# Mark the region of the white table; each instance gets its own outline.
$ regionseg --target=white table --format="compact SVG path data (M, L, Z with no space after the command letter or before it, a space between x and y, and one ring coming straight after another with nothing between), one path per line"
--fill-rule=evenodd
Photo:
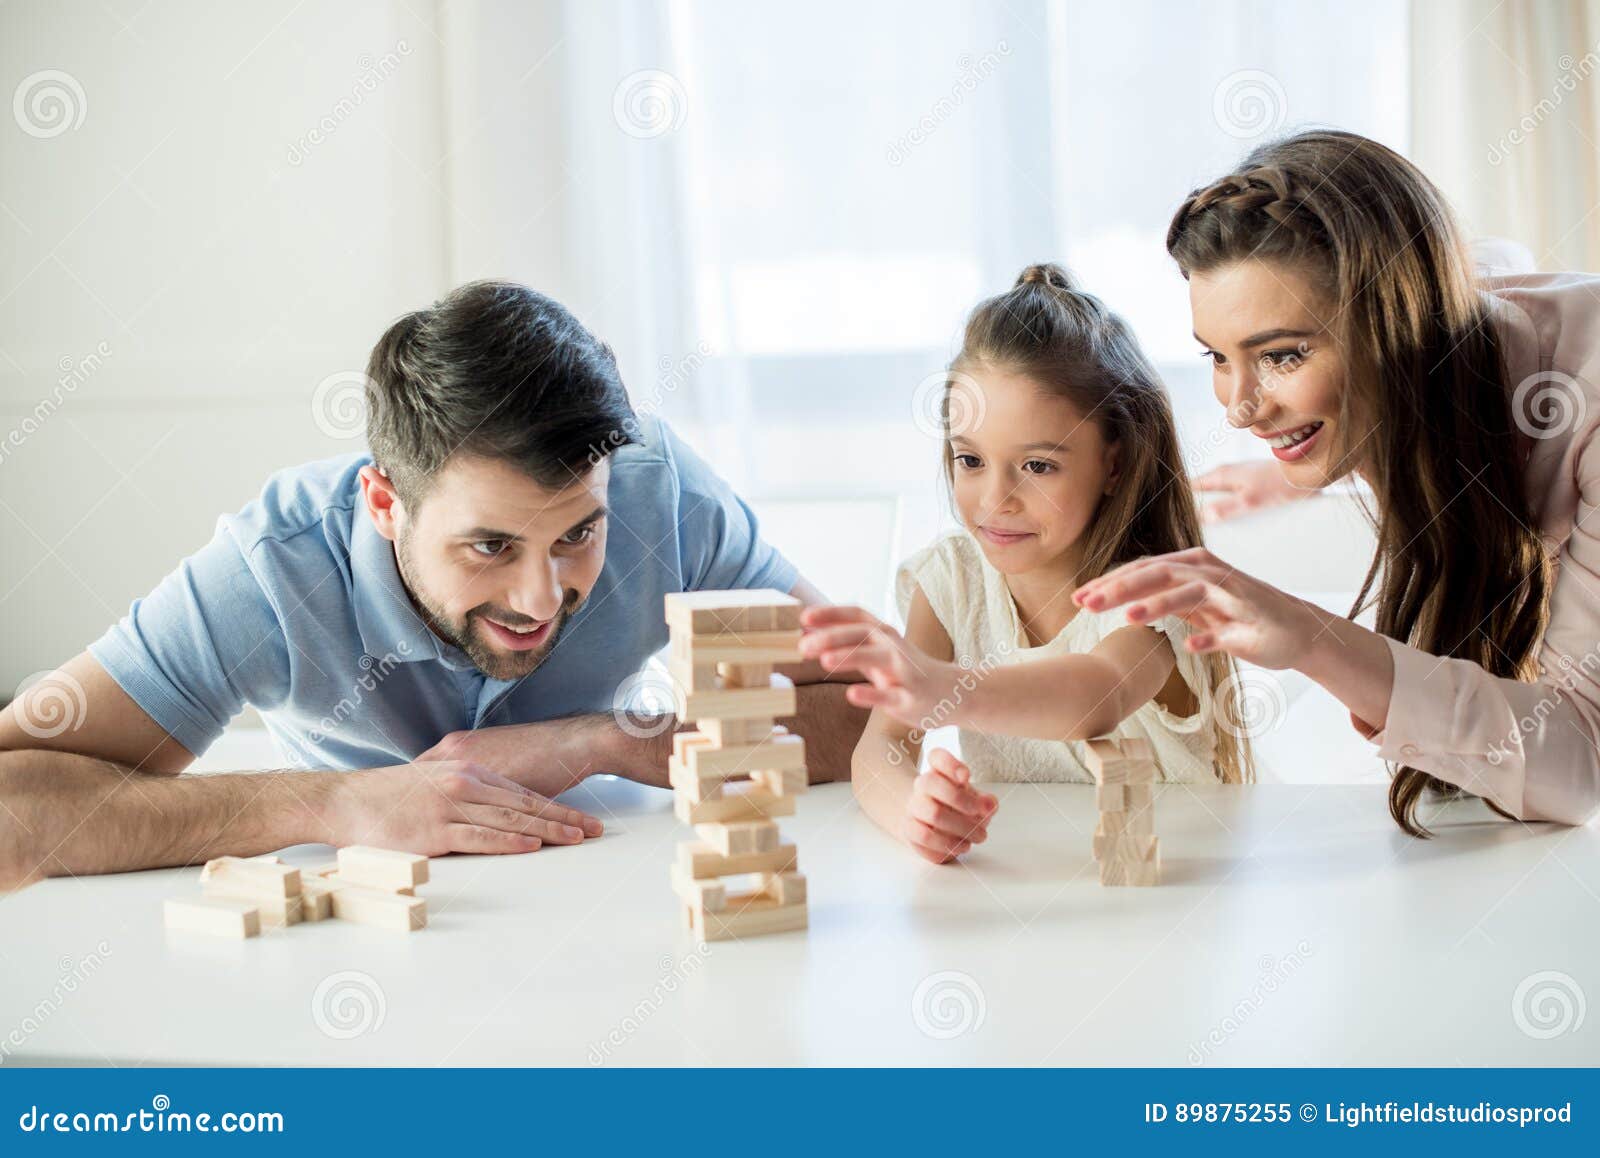
M1157 803L1164 883L1155 889L1102 889L1090 857L1094 794L1083 786L1005 787L992 838L961 866L930 866L877 831L840 784L814 788L784 825L811 885L811 930L698 948L666 883L674 843L686 837L663 791L596 779L568 798L608 819L607 836L590 844L515 857L453 857L434 861L429 928L409 936L334 922L297 926L238 943L163 930L161 900L198 893L197 868L45 882L0 901L0 1058L15 1062L622 1065L709 1064L1551 1064L1600 1063L1600 1009L1575 1024L1577 1001L1600 1000L1600 830L1510 824L1471 802L1447 807L1436 841L1408 841L1388 821L1381 789L1361 787L1162 788ZM329 850L305 847L286 854L299 864L326 861Z

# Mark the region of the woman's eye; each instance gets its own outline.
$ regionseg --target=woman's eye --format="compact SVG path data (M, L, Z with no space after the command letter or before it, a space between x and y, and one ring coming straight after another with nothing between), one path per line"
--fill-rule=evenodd
M1037 475L1044 475L1049 473L1056 469L1054 464L1040 460L1029 460L1023 464L1023 469L1028 472Z
M1220 366L1226 363L1223 355L1216 351L1212 350L1205 350L1201 352L1201 357L1209 361L1215 366Z
M489 540L476 542L471 545L473 551L487 558L497 558L505 552L508 546L506 540Z
M955 456L954 460L957 465L968 470L977 469L981 464L977 456L969 454L959 454Z
M1305 357L1300 350L1274 350L1264 352L1261 356L1263 363L1271 369L1289 371L1295 370Z

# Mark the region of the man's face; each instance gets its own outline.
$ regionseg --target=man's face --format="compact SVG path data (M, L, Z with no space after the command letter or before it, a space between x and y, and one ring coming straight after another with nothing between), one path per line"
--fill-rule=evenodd
M609 463L605 460L558 492L543 488L510 463L485 458L457 456L440 469L414 511L396 502L393 526L399 572L417 608L437 635L461 649L485 676L511 681L532 673L551 652L567 619L588 597L604 564Z

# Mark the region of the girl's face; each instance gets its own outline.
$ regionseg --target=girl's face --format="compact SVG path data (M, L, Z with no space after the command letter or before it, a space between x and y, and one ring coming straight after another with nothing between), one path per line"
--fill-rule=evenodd
M1000 367L978 364L963 367L950 384L949 413L966 417L948 440L953 458L953 495L959 515L994 567L1011 576L1061 563L1076 571L1079 541L1091 523L1101 499L1114 486L1118 447L1105 441L1100 425L1064 399L1044 391L1033 379Z
M1290 484L1306 489L1323 488L1349 471L1355 459L1345 448L1358 452L1363 432L1339 429L1346 378L1341 352L1329 327L1333 314L1307 276L1284 264L1249 260L1190 276L1189 287L1195 334L1212 363L1215 396L1227 409L1228 422L1265 440Z

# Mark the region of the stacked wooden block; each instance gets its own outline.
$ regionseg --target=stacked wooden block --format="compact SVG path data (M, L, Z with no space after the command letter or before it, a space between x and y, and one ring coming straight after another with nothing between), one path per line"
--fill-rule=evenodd
M776 725L776 719L796 713L793 683L774 673L774 663L799 662L800 602L780 591L694 591L666 596L666 618L672 640L669 661L680 721L697 723L699 730L677 734L669 769L679 819L694 826L700 840L681 843L670 876L696 937L707 942L806 928L806 881L798 871L795 846L782 843L775 818L794 814L796 798L807 786L804 739ZM729 877L752 877L751 887L736 892Z
M1111 886L1150 886L1159 883L1159 843L1153 827L1153 794L1158 772L1148 741L1098 739L1087 742L1087 762L1096 779L1099 820L1093 839L1093 855L1100 868L1100 884Z
M429 860L425 856L361 846L339 849L337 864L305 872L272 856L250 858L224 857L207 862L201 874L201 898L167 900L164 920L168 928L238 938L258 935L262 926L279 927L333 918L400 931L418 930L426 925L426 901L414 895L415 887L429 880Z

